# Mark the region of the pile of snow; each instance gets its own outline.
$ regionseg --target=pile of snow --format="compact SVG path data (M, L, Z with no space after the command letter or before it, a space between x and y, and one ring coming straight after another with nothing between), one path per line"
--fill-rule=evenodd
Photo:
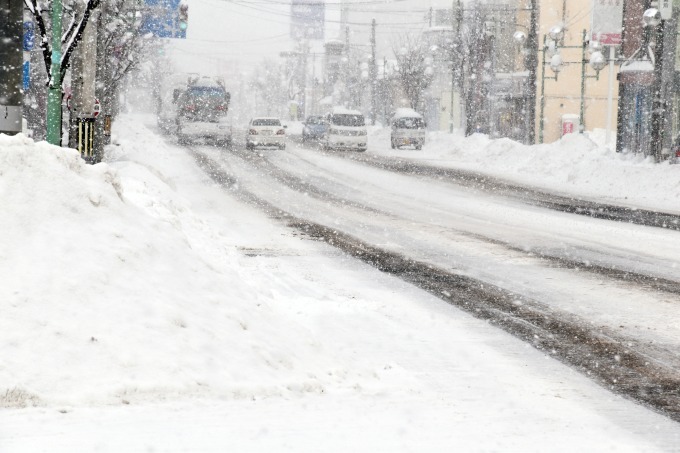
M0 297L2 344L0 363L0 407L117 404L134 401L153 401L191 396L247 398L354 390L358 381L365 392L383 372L367 359L346 359L289 314L290 304L280 304L280 300L317 301L318 294L301 292L277 274L276 269L254 268L243 263L249 258L239 252L234 241L196 212L174 186L191 172L191 161L184 150L148 141L149 135L136 137L132 131L126 151L154 162L154 166L110 154L111 164L86 165L75 151L32 141L24 136L0 136L0 210L4 214L0 227ZM216 206L220 217L227 213L238 219L238 211L231 206Z
M601 200L620 205L677 212L680 205L680 165L673 165L668 162L657 164L652 159L639 154L627 153L617 153L608 146L599 145L585 134L568 134L557 142L539 145L527 146L509 139L492 139L482 134L476 134L466 137L459 133L431 132L422 151L405 150L391 150L389 144L389 130L371 132L369 139L370 149L387 156L398 156L405 159L424 160L433 165L467 170L486 174L520 184L568 195Z

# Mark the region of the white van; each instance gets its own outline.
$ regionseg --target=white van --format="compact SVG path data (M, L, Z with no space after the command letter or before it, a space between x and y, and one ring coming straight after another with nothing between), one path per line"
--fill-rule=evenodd
M321 140L321 144L324 149L354 149L362 152L367 150L367 130L364 117L361 112L340 107L336 107L323 118L327 128Z
M409 108L401 108L397 109L391 120L391 148L393 149L411 145L417 150L422 149L426 138L426 124L422 115L418 113L414 110Z

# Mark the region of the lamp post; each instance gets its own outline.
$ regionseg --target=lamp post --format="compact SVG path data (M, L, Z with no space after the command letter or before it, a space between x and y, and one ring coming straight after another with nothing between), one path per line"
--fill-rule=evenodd
M599 81L599 73L606 65L606 60L601 52L599 43L590 43L586 38L586 29L582 33L582 41L580 46L567 46L559 44L563 37L564 31L562 25L556 25L550 29L548 36L544 36L544 42L542 50L542 65L540 105L539 136L539 143L543 143L544 137L545 87L545 79L558 81L558 74L565 64L574 64L576 63L581 65L581 81L580 98L579 121L579 133L583 133L585 129L585 83L587 78L594 78ZM577 62L564 62L559 52L560 49L576 49L581 48L581 59ZM546 54L552 54L550 60L549 65L555 76L545 76ZM596 71L596 75L588 75L585 68L588 64ZM589 43L591 52L590 58L586 59L586 52L589 47Z
M561 59L556 52L557 41L562 38L563 30L559 24L551 28L548 35L551 38L549 42L545 34L542 48L541 81L540 107L539 128L539 136L538 143L543 143L544 139L544 122L545 100L545 80L547 79L558 80L557 75L561 68ZM545 75L546 59L546 53L549 52L553 54L551 58L551 68L555 74L555 75L551 77Z
M588 47L588 43L586 39L586 30L583 30L582 41L581 70L581 90L580 101L579 124L579 133L583 133L585 129L585 118L584 114L585 104L585 83L587 78L593 78L599 81L599 73L606 65L606 61L602 53L598 49L602 46L597 42L590 42L591 46L589 47L592 51L589 60L586 60L586 48ZM587 62L596 71L596 75L586 75L586 66Z

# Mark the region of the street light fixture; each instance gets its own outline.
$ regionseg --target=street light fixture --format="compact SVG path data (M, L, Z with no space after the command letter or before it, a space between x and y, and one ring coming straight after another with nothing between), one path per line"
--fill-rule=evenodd
M525 32L521 31L518 31L514 32L513 37L514 40L518 45L523 46L527 40L527 36Z
M550 63L550 67L553 72L557 73L561 71L563 65L563 61L561 55L557 53L551 57Z
M601 51L596 51L591 53L589 63L594 70L598 72L602 70L607 64L606 58L604 56Z
M661 13L658 9L654 8L649 8L644 12L643 17L643 23L645 27L654 27L660 24L662 19Z
M554 26L550 29L548 34L553 41L558 41L562 39L564 35L564 29L563 25L559 24Z

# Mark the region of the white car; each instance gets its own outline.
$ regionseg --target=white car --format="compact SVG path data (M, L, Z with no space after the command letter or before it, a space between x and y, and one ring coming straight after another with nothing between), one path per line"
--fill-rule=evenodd
M249 123L246 138L246 149L253 149L260 146L265 147L277 147L280 149L286 149L286 134L285 127L281 122L279 118L267 117L258 117L252 119Z
M322 137L321 144L324 149L352 149L360 151L366 151L367 147L367 129L365 123L365 118L361 112L354 110L350 110L340 107L334 107L325 117L325 121L327 128Z
M391 120L391 148L393 149L411 145L417 150L422 149L426 139L426 124L422 116L414 110L407 108L399 108L395 113Z

